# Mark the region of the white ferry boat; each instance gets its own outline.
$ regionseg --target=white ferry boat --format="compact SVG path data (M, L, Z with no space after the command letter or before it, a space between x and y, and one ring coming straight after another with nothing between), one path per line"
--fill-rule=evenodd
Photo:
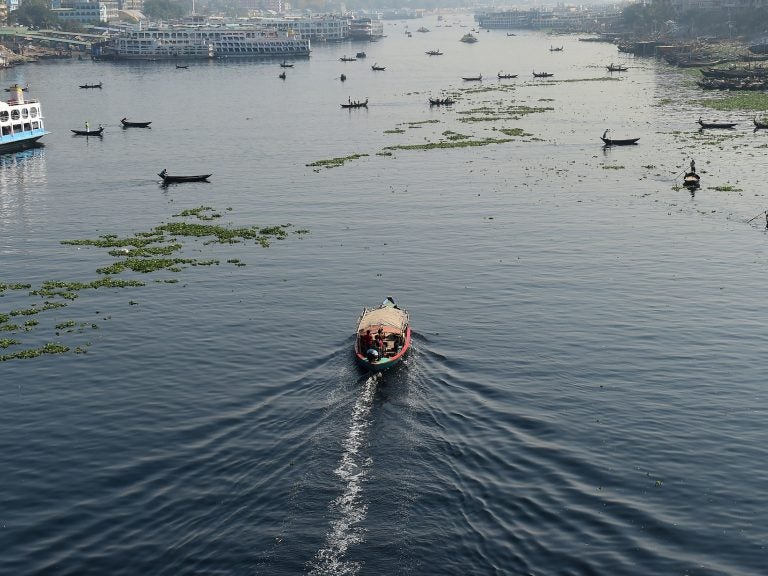
M0 153L12 152L33 147L39 139L49 133L44 129L43 118L38 100L30 99L25 99L22 86L14 85L8 89L9 95L8 100L0 101Z
M101 43L93 45L92 52L94 59L139 60L222 58L271 55L290 56L307 56L310 52L310 41L295 34L257 27L207 26L183 26L179 27L155 28L130 30Z

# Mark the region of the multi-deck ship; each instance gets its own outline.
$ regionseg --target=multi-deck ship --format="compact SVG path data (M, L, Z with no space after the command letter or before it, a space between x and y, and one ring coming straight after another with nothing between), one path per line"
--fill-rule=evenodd
M0 153L22 150L35 146L38 140L49 132L44 129L43 118L38 100L25 99L22 86L14 85L8 89L9 99L0 102Z
M125 32L106 41L92 46L93 59L136 60L225 58L263 56L307 56L310 52L310 41L296 34L258 27L198 26L186 27L152 28Z

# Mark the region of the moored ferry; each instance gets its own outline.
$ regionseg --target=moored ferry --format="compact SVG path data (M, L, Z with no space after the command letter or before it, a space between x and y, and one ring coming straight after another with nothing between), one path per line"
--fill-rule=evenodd
M136 60L189 59L243 57L268 55L295 56L305 56L310 54L310 41L296 34L259 27L203 26L182 26L178 27L139 29L127 31L104 42L92 45L93 59Z
M14 85L8 89L9 93L8 100L0 101L0 153L22 150L35 146L38 140L48 133L44 128L39 101L34 99L25 99L22 86Z

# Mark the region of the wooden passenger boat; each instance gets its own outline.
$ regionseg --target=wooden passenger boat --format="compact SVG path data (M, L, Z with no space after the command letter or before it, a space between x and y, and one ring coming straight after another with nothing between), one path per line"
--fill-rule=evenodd
M443 52L442 52L438 50L430 50L426 52L426 54L432 56L436 56L443 55Z
M94 130L87 129L85 130L79 130L71 129L74 135L81 136L102 136L104 130L103 126L99 126L99 128Z
M339 60L343 62L349 62L356 61L356 58L352 57L347 57L346 55L342 57Z
M639 138L617 139L607 138L608 131L607 129L601 137L601 140L604 142L605 146L614 146L635 145L639 140Z
M177 69L187 69L190 67L187 65L178 65L178 64L174 67Z
M556 52L563 51L563 47L562 46L558 47L553 47L551 46L549 50L552 52Z
M373 66L372 64L372 70L375 71L383 71L387 68L384 66L380 66L377 64L375 62Z
M365 101L351 101L351 100L347 103L342 103L340 107L350 109L353 108L359 108L363 107L367 108L368 102L368 101L367 97Z
M79 88L84 89L101 89L102 87L102 83L100 82L97 84L89 84L79 85Z
M288 63L285 61L283 61L280 65L280 67L285 68L291 68L295 65L292 63Z
M163 186L172 183L195 182L207 181L211 174L187 175L168 175L166 169L163 169L158 175L163 179Z
M123 128L135 127L138 128L150 128L151 121L143 122L133 122L129 121L125 118L122 118L121 121Z
M467 77L462 77L462 80L467 81L482 81L482 75L477 75L479 76Z
M443 98L431 98L430 96L429 100L430 106L437 106L444 105L448 106L454 104L456 101L449 97Z
M380 372L388 369L398 364L403 358L410 348L411 342L411 330L407 311L400 309L390 296L377 308L363 310L358 320L355 340L354 351L357 361L369 370L375 372Z
M627 71L629 67L618 64L614 64L612 63L607 66L607 70L610 72L620 72Z
M555 74L551 73L542 72L540 73L536 73L534 70L533 72L533 76L537 78L544 78L551 77Z
M760 129L768 129L768 122L764 122L758 121L756 118L752 120L754 124L755 130Z
M697 173L693 172L689 172L684 175L683 184L686 188L693 189L697 189L700 185L700 177Z
M498 79L510 79L517 78L518 74L507 74L500 72L496 75Z
M736 126L738 123L724 122L705 122L699 117L698 122L701 128L724 129L730 129Z

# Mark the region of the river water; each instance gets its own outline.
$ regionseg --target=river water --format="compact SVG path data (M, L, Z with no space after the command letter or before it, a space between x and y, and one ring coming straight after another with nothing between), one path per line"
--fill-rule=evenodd
M763 180L768 133L750 131L751 113L729 113L740 125L728 134L698 134L695 119L727 116L703 108L692 78L655 60L621 57L614 46L534 33L479 32L476 45L458 42L470 28L431 20L387 23L386 38L372 44L318 44L280 80L278 61L191 62L187 70L164 62L119 64L78 61L34 64L0 72L2 83L21 82L41 101L49 134L42 149L0 157L0 284L0 313L41 307L45 301L68 304L35 315L10 317L18 330L0 332L3 355L59 342L69 352L0 362L0 573L20 575L340 574L760 575L768 564L766 393L762 357L768 348L765 219L748 220L768 207ZM29 295L47 280L90 282L117 259L105 249L61 242L146 232L202 205L222 215L213 223L231 227L291 225L283 240L215 244L207 238L181 237L183 257L219 264L114 276L143 281L142 287L83 289L74 300ZM390 295L411 314L415 345L405 365L379 379L361 372L350 353L358 312ZM485 146L386 150L393 146L463 141L458 135L512 140ZM213 173L210 182L161 187L155 174L165 167L172 174ZM692 157L703 178L695 195L675 185ZM615 138L640 137L639 146L603 150L599 137L607 128ZM106 127L101 139L71 136L86 123ZM365 155L333 169L306 164L350 155ZM428 107L427 97L457 94L453 108ZM119 128L121 118L153 122L150 130ZM368 97L369 109L341 110L339 103ZM629 64L630 70L605 80L610 61ZM368 58L343 64L338 58L362 50ZM533 81L531 70L555 73L550 81ZM80 90L77 85L102 81L102 90ZM520 74L516 80L496 81L500 71ZM460 80L478 73L487 78L479 85Z

